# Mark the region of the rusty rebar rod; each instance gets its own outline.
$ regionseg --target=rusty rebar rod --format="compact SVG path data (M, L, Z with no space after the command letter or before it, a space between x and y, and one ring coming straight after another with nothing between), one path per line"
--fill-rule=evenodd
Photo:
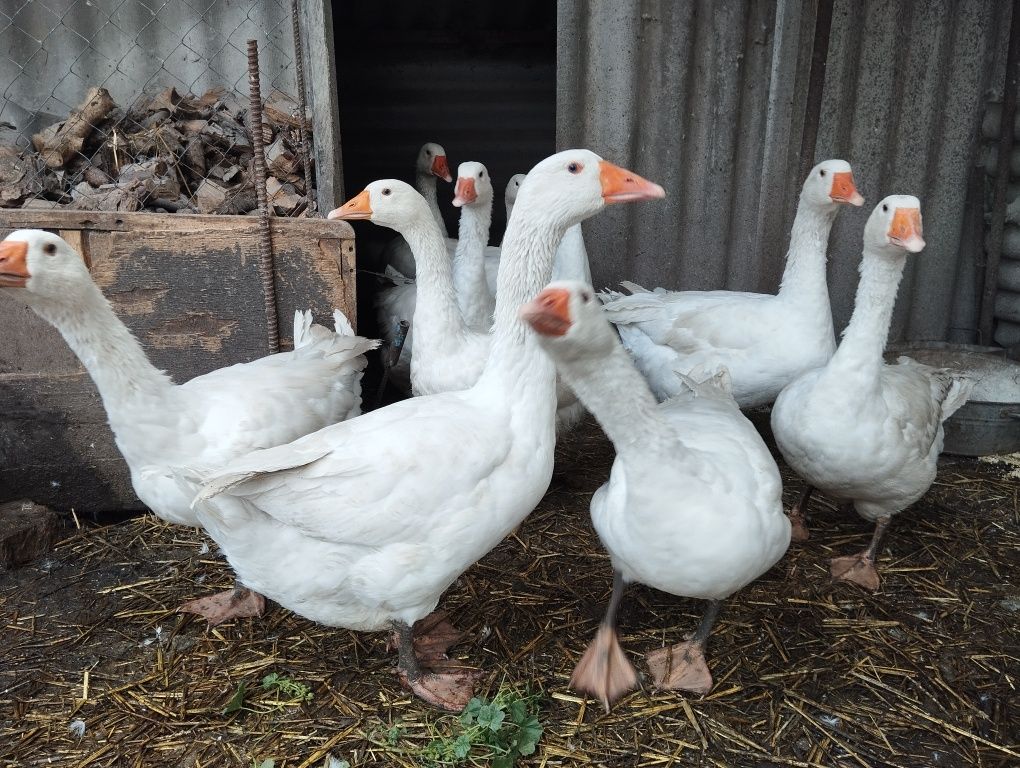
M310 132L307 117L305 76L304 71L303 45L299 19L300 11L298 0L291 0L292 27L296 66L296 79L299 127L298 127L300 143L299 155L301 159L305 183L305 196L308 203L308 211L318 215L317 204L316 200L312 193L311 150L309 136Z
M254 154L253 161L256 193L259 216L259 237L258 241L259 273L263 287L269 349L271 354L280 351L279 328L275 287L275 273L266 184L266 171L258 49L257 40L247 40L248 75L250 96L250 121Z

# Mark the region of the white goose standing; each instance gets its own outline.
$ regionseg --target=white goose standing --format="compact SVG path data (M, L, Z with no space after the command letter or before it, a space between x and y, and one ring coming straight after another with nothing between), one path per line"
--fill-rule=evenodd
M443 327L426 334L430 340L418 355L418 364L414 363L415 338L422 338L414 332L418 300L418 282L390 272L395 285L377 293L376 304L380 326L389 330L384 335L391 344L395 328L402 319L410 323L400 356L390 370L390 379L397 388L418 395L469 387L480 373L488 350L488 336L481 337L491 326L494 301L484 281L483 260L491 217L492 194L491 179L482 163L462 163L459 169L454 205L461 208L459 240L454 241L452 289L461 318L449 311L445 276L449 271L449 241L444 242L441 229L432 226L422 211L421 201L415 201L405 183L386 180L393 198L376 200L374 222L401 232L401 241L413 243L412 252L419 261L428 260L430 277L424 289L429 295L427 311L421 313L426 322L441 322ZM335 218L364 219L360 212L344 207L333 213Z
M193 526L200 524L191 504L197 485L180 486L171 476L169 466L194 462L214 467L256 449L282 444L360 413L360 378L366 363L364 353L379 343L356 336L342 313L335 312L336 334L311 324L310 313L295 313L295 350L212 371L178 386L151 364L137 340L115 314L79 255L59 236L38 230L19 230L0 241L0 285L57 328L97 385L116 442L130 469L133 488L143 503L164 521ZM234 617L260 615L264 604L262 597L238 585L234 590L185 603L180 609L201 614L213 625Z
M412 626L435 608L442 593L459 575L515 528L540 501L549 483L553 466L555 396L553 367L517 316L517 309L549 279L556 244L567 227L599 211L606 203L663 197L663 189L607 162L588 150L566 150L538 163L523 186L505 242L491 352L483 375L471 389L402 401L280 447L253 453L209 474L198 501L198 514L245 582L301 615L328 625L366 631L391 628L399 634L399 671L414 693L437 706L459 711L471 695L471 680L460 674L423 671L413 649ZM371 186L362 204L385 197Z
M412 394L416 396L466 389L475 383L484 368L492 338L490 334L470 329L464 321L457 299L451 267L441 232L429 215L426 201L405 182L389 179L372 182L361 193L330 213L329 217L354 221L369 220L378 225L395 229L410 243L418 264L413 296L413 313L410 317L414 344L406 343L400 359L405 360L410 352L409 375ZM470 206L465 204L462 219Z
M685 392L659 405L618 340L589 285L576 282L553 283L521 310L562 376L603 427L617 451L610 478L591 498L591 514L594 527L611 557L615 574L612 597L600 630L573 672L571 687L596 695L608 712L611 702L638 684L636 674L620 647L615 630L616 611L626 585L635 581L678 595L710 601L699 629L689 641L648 653L648 662L657 687L707 693L713 682L703 652L721 601L763 574L781 558L790 543L790 524L783 512L779 469L757 431L739 409L725 383L725 373L699 385L684 377Z
M902 356L896 365L885 365L883 354L895 301L907 255L924 249L919 202L916 197L893 195L882 200L869 217L864 233L864 247L853 315L836 353L824 367L804 374L787 386L774 403L771 420L776 442L788 464L810 485L838 499L852 503L859 515L876 524L872 541L862 553L832 559L831 572L834 579L852 581L871 590L877 590L881 581L874 564L878 546L892 516L913 504L928 490L935 477L944 434L942 422L965 403L974 382L950 371L929 367Z
M734 395L742 409L770 403L787 383L801 373L824 364L836 349L826 277L826 251L830 230L840 204L862 205L863 201L854 184L850 165L843 160L827 160L815 166L804 183L792 229L785 271L778 295L723 291L648 291L626 283L636 292L631 295L607 294L605 302L610 320L617 326L624 344L660 401L684 389L676 374L725 367L731 376Z
M453 260L453 273L454 287L465 324L472 330L487 332L491 328L495 306L494 295L486 281L485 256L489 234L493 196L491 179L485 166L478 162L466 162L459 165L453 205L462 208L456 249Z

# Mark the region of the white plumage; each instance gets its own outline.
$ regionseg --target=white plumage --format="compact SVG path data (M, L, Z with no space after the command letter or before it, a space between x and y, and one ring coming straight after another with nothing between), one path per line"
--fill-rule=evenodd
M933 483L944 436L943 422L964 403L974 382L956 373L900 358L896 365L885 365L883 354L895 299L908 251L915 252L923 248L919 202L912 196L889 196L874 209L865 229L861 274L853 316L836 353L825 366L803 374L782 391L772 410L772 426L778 446L789 464L807 483L835 498L852 503L861 517L879 524L871 547L859 555L834 561L834 574L876 590L880 582L874 568L875 549L889 518L917 501Z
M727 291L669 291L660 288L650 291L626 282L633 295L610 292L603 297L610 319L617 327L623 342L659 400L676 395L683 388L676 374L725 368L731 376L734 395L741 408L769 404L787 383L803 372L824 364L836 349L826 279L826 255L829 232L840 203L860 204L863 200L855 189L849 164L841 160L827 160L814 167L804 184L792 230L782 285L777 295Z

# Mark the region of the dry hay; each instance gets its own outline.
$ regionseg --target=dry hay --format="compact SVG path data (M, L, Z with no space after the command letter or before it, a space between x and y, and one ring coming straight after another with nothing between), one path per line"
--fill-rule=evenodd
M827 558L861 549L871 534L863 520L839 514L822 496L813 505L811 542L796 546L774 570L726 604L707 651L716 686L706 698L640 690L619 702L610 714L566 688L571 669L595 630L610 589L610 567L591 530L587 509L591 492L606 478L612 447L588 424L562 449L550 494L519 531L452 586L442 603L473 639L456 649L460 659L488 670L490 691L504 679L544 691L543 740L527 765L686 766L1003 766L1020 764L1018 709L1020 590L1017 586L1018 486L974 461L945 463L933 492L892 525L879 560L884 590L875 596L827 579ZM361 765L412 766L436 715L399 687L383 634L358 634L316 626L274 605L262 621L243 620L209 631L200 620L173 612L182 600L230 586L230 573L200 533L168 526L147 515L112 527L84 526L41 563L0 577L4 629L0 644L0 766L38 765L197 768L244 766L272 758L277 768L320 767L330 755ZM641 669L640 654L693 630L703 605L632 586L620 614L621 640ZM304 704L281 703L257 684L270 671L310 684L315 698ZM226 716L222 711L241 682L250 686L245 710ZM796 499L802 485L787 474L787 504ZM81 738L68 730L75 718L86 724Z

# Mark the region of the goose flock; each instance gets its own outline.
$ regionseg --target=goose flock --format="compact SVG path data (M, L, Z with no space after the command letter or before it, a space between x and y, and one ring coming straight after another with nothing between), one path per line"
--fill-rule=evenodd
M0 243L0 286L58 329L97 385L139 499L169 523L202 527L222 550L236 575L236 588L181 605L214 623L263 613L266 597L310 620L345 630L392 632L401 684L434 707L457 712L469 701L479 673L441 663L462 634L436 608L448 586L515 529L540 502L551 481L556 437L590 411L617 451L610 475L590 500L592 523L613 564L613 590L604 620L575 667L570 686L597 699L605 708L639 685L639 675L618 640L614 620L628 584L636 583L706 602L704 618L688 640L647 653L648 677L657 688L707 693L713 685L705 648L723 601L780 562L792 540L806 539L806 496L786 515L777 463L741 408L772 404L772 430L785 461L813 488L850 505L876 528L867 550L832 560L831 577L878 590L877 547L893 515L915 503L934 481L945 419L965 402L972 384L965 376L905 359L888 366L882 356L905 259L925 246L918 198L896 194L878 202L864 228L860 279L853 316L840 344L836 344L826 279L826 255L832 222L845 205L863 205L848 162L828 159L812 169L802 188L779 293L649 290L624 282L626 292L593 290L580 223L610 204L660 200L664 188L581 148L556 153L507 182L508 229L499 248L488 244L495 186L483 163L463 162L454 181L444 148L427 142L417 157L414 186L395 179L377 180L329 215L329 219L366 220L399 233L383 253L391 284L376 302L385 336L403 319L412 327L392 377L414 396L362 414L360 381L368 353L378 342L359 337L339 311L330 332L300 311L295 316L294 349L176 384L153 366L97 287L80 255L56 234L35 230L14 231ZM439 208L438 181L452 182L460 220L457 239L448 238Z

